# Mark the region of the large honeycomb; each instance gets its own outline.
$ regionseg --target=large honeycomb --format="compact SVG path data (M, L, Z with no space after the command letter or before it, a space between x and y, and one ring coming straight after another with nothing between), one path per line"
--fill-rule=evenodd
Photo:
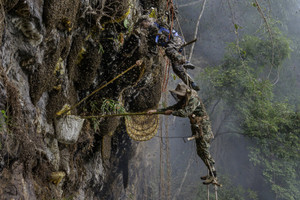
M157 130L159 123L159 116L157 115L136 115L134 116L126 116L125 119L126 129L129 136L133 139L137 141L144 141L149 140L155 136L157 132Z

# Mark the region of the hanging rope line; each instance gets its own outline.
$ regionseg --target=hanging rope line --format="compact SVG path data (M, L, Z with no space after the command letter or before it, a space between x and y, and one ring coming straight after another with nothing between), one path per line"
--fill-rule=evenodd
M215 187L215 200L218 200L218 195L217 191L218 189L217 185L213 186Z
M210 198L210 196L209 185L207 185L207 200L211 199Z
M169 59L167 57L166 59L166 65L164 71L164 78L162 84L162 92L165 92L166 91L169 79L170 67Z
M162 138L163 132L163 126L161 122L160 127L160 132L159 130L160 139L160 166L159 171L160 177L160 181L159 194L158 199L163 199L161 200L165 199L164 196L165 192L164 175L164 168L163 166L164 162L163 155L163 136Z
M166 139L165 137L166 146L165 153L166 153L167 177L167 199L170 200L171 198L171 173L170 156L170 151L169 134L168 128L169 123L169 119L168 116L164 116L165 133ZM168 94L164 93L163 98L166 103L168 100L167 95Z
M210 194L209 185L207 185L207 200L211 199L210 198ZM207 173L209 174L209 168Z
M55 114L58 116L63 115L77 107L82 103L95 94L105 87L113 82L117 79L122 76L126 73L132 69L137 66L140 66L143 62L142 60L138 60L136 63L121 73L105 84L101 86L97 89L92 92L92 93L88 95L80 101L74 105L69 108L64 110L57 113Z
M178 17L176 17L177 26L180 32L180 34L182 37L185 42L185 37L180 23L178 19ZM185 47L184 49L182 45L181 47L183 50L183 52L182 52L185 57L186 57L186 52Z

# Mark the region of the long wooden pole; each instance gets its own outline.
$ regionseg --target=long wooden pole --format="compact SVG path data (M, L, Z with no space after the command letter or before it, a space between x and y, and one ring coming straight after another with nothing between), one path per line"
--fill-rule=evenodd
M124 116L142 115L146 115L159 114L163 114L166 112L157 112L150 114L149 114L146 112L139 112L135 113L126 113L114 114L100 115L84 116L79 116L84 119L99 118L111 117Z
M98 92L105 87L116 80L117 79L123 75L136 66L140 66L141 65L143 61L142 60L138 60L136 63L136 64L133 65L121 73L105 84L101 86L97 89L95 90L87 96L80 101L74 105L70 107L70 108L57 113L55 114L58 116L62 115L72 110L78 106L83 102L93 95Z

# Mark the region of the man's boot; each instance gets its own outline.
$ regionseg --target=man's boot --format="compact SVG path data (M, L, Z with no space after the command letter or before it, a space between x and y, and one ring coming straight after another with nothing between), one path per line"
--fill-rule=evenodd
M210 171L209 175L204 176L200 177L202 180L205 180L211 177L212 177L212 175ZM213 171L213 177L217 178L215 177L217 177L216 171Z
M214 184L218 184L217 180L218 179L212 176L208 176L210 177L206 179L203 183L205 185Z
M200 176L201 180L205 180L209 178L211 176L207 175L205 176L201 176L201 178Z
M193 69L196 67L194 65L189 62L185 63L184 62L183 67L186 69Z
M197 90L195 91L199 91L200 90L199 86L196 85L195 82L191 82L191 85L192 89Z

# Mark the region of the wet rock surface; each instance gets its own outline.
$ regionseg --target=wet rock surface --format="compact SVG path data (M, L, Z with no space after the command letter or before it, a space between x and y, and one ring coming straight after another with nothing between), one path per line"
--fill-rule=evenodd
M135 154L139 143L133 141L129 138L122 118L101 119L81 121L75 132L63 128L56 123L63 119L55 114L66 105L73 105L136 63L137 60L142 60L144 64L136 67L69 112L72 116L99 114L99 110L93 110L94 105L100 106L104 97L122 102L128 112L144 111L157 105L160 99L162 70L164 60L162 55L147 55L147 49L141 50L144 41L134 35L133 28L144 10L153 7L162 8L166 1L108 0L70 0L66 1L0 0L0 151L0 196L4 199L114 199L124 197L130 176L136 177L129 173L128 162ZM52 182L51 175L54 171L66 174L58 181ZM75 127L73 121L70 127Z

